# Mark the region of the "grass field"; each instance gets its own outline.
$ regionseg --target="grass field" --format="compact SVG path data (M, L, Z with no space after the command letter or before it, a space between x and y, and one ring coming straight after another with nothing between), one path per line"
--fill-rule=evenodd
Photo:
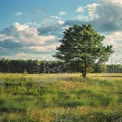
M88 78L84 79L78 74L0 74L0 122L121 122L122 120L122 74L110 74L104 73L106 74L88 74Z

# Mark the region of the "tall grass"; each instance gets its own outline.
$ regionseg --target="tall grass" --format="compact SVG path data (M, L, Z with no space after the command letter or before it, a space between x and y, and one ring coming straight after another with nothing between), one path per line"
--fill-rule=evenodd
M81 122L79 121L88 122L113 122L118 119L118 121L121 119L122 115L122 74L88 74L88 78L86 79L81 78L80 74L30 74L0 74L0 121L10 122L59 122L63 121L68 122Z

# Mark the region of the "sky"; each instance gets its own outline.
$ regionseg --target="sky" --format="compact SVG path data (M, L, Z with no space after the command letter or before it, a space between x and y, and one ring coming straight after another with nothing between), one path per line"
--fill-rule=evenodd
M56 47L60 46L59 40L62 38L64 29L67 29L75 24L81 25L86 23L87 24L89 23L93 25L94 29L100 34L105 36L105 40L103 41L104 45L113 45L113 48L116 52L110 56L109 63L113 64L116 63L122 64L122 7L122 0L0 0L0 58L19 59L27 59L50 60L54 60L53 56L56 51Z

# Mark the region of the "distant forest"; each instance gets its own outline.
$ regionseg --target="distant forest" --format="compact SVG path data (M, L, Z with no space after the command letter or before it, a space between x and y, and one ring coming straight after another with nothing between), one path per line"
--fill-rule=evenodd
M71 73L80 72L81 70L77 64L71 63L70 64L68 63L63 62L59 61L47 61L31 60L21 60L9 59L1 58L0 61L0 72L3 73ZM113 64L105 65L107 64L104 64L100 65L93 65L93 66L88 68L88 72L95 73L122 73L122 65L120 64Z

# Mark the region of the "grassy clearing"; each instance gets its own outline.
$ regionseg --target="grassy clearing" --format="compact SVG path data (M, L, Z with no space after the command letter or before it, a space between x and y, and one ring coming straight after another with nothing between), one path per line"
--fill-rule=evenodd
M0 121L11 122L82 122L113 122L118 119L121 119L122 115L122 74L108 74L88 74L88 79L82 79L80 74L33 74L35 75L29 74L0 74Z

